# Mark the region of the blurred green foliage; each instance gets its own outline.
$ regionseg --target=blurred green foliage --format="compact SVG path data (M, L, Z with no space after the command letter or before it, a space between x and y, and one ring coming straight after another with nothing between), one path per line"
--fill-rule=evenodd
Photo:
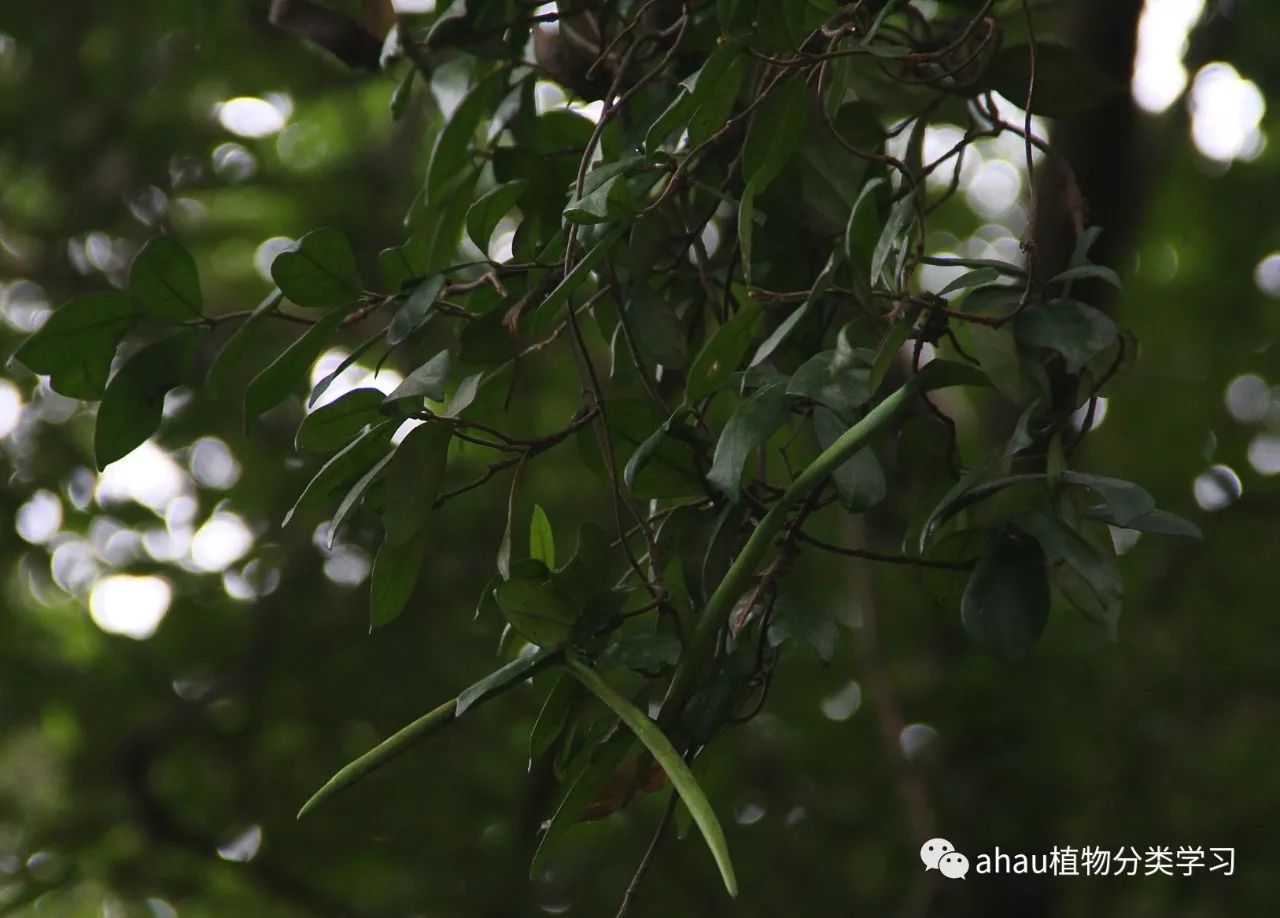
M730 904L695 834L662 848L636 908L640 914L810 914L1081 915L1264 915L1278 892L1272 873L1280 779L1274 615L1276 483L1250 464L1280 422L1269 388L1260 411L1228 411L1227 387L1245 373L1275 385L1280 309L1254 282L1255 265L1279 247L1275 150L1224 169L1197 154L1178 108L1141 123L1147 209L1120 265L1127 286L1111 312L1142 343L1138 364L1111 390L1105 420L1081 449L1080 462L1143 483L1164 505L1201 525L1203 543L1144 536L1121 558L1127 600L1118 643L1057 606L1033 655L1017 664L996 663L966 639L959 612L965 575L802 555L792 576L842 623L830 665L800 647L784 659L762 715L717 739L699 773L725 826L742 893ZM301 407L288 402L247 435L238 405L200 390L186 392L167 417L160 441L175 457L183 502L151 507L94 494L91 414L11 364L6 384L24 406L0 453L7 482L0 492L0 910L49 915L478 915L611 913L645 847L663 800L649 796L602 822L581 825L534 880L525 879L539 824L555 802L551 768L528 769L528 733L551 680L507 694L300 824L293 814L334 769L495 666L499 619L473 615L504 528L506 492L484 490L438 511L411 611L370 636L365 578L380 526L359 517L333 553L312 518L282 530L278 524L320 462L289 456ZM353 74L266 24L264 4L225 0L194 5L145 2L73 16L18 2L0 12L0 348L12 354L44 309L127 280L130 255L160 228L176 233L196 256L210 314L252 309L268 289L269 241L332 225L354 241L362 275L377 276L379 250L398 244L442 119L437 101L420 92L403 120L390 120L391 76ZM942 886L920 869L917 834L926 826L964 850L1047 851L1055 845L1232 845L1237 875L1097 879L978 877ZM146 641L103 632L87 614L89 584L114 570L165 576L174 592L166 617ZM219 512L239 515L256 542L224 575L149 549ZM574 373L568 359L523 367L516 421L530 431L552 429L573 411ZM527 485L561 534L613 511L564 467L531 462ZM1255 3L1239 14L1227 59L1274 98L1280 70L1265 37L1280 15ZM904 466L901 497L848 530L884 550L938 498ZM237 96L269 100L285 128L255 140L225 130L214 105ZM1197 508L1191 484L1216 464L1239 476L1244 494L1213 513ZM226 444L241 474L220 479L198 457L211 436ZM35 504L54 494L62 511L57 536L37 538ZM940 217L958 242L988 221L962 209ZM263 326L282 349L296 329ZM343 330L348 351L375 329Z

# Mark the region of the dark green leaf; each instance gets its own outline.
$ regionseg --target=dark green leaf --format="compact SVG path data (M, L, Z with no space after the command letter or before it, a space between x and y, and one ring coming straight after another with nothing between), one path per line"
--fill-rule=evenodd
M1091 306L1070 301L1056 301L1023 311L1014 322L1015 331L1019 340L1029 345L1049 348L1063 355L1069 372L1077 372L1094 357L1103 352L1115 342L1118 332L1114 322L1102 312Z
M492 189L481 196L468 208L466 216L466 228L468 236L481 252L487 255L491 236L501 219L508 214L529 185L526 179L517 179Z
M1085 512L1086 518L1123 528L1149 533L1188 537L1199 539L1203 538L1201 530L1193 523L1175 514L1157 509L1152 510L1133 518L1128 518L1124 525L1119 524L1115 515L1110 506L1102 505L1091 509Z
M754 301L748 301L736 314L717 330L695 358L688 374L686 393L689 401L696 401L711 394L726 384L748 351L762 315L762 306Z
M368 430L328 460L306 486L281 523L287 526L296 513L318 507L345 485L363 475L382 458L399 423L394 421L386 421Z
M224 393L228 382L242 375L242 366L251 349L263 342L260 330L277 310L284 295L276 289L265 298L239 326L226 342L217 356L207 375L205 382L205 392L211 399L217 399Z
M1001 272L993 267L982 267L965 273L948 283L939 293L940 296L945 296L950 293L973 287L989 284L1001 278Z
M1068 483L1089 488L1103 500L1109 509L1114 526L1128 527L1156 509L1156 502L1150 493L1135 483L1125 480L1071 471L1062 473L1062 480Z
M547 314L554 315L559 308L567 303L573 292L587 280L591 272L626 229L626 225L620 225L610 230L583 255L564 278L538 308Z
M444 401L447 381L452 364L452 358L449 350L443 350L412 372L384 400L389 403L402 399L429 400L439 403Z
M134 306L123 295L109 294L89 294L70 301L55 311L45 324L18 348L15 358L36 373L50 376L50 386L58 393L71 398L94 400L102 397L117 345L136 322Z
M578 613L556 589L550 577L545 576L538 578L524 577L507 580L498 585L496 592L497 603L512 627L531 643L541 646L561 646L570 639Z
M202 309L202 298L196 264L189 252L172 237L156 236L147 242L135 258L130 270L129 295L140 311L160 321L178 323L200 317Z
M560 675L546 698L530 734L529 743L529 758L531 764L542 757L560 736L569 720L581 689L576 681L567 675Z
M443 195L449 182L470 167L471 144L483 119L490 111L495 92L504 75L497 72L475 85L453 112L448 122L438 135L431 154L425 185L427 203L434 206Z
M197 334L196 330L186 330L150 345L129 359L107 384L97 415L94 431L94 449L97 465L100 470L131 452L151 436L160 425L165 397L171 389L187 381L194 356Z
M399 545L386 541L381 547L374 561L371 577L371 618L370 631L387 624L399 617L413 593L427 549L429 530L424 527L415 537Z
M836 469L832 476L842 503L849 512L861 512L880 504L887 495L887 483L883 469L873 450L867 446L856 453ZM820 407L814 411L813 422L819 445L824 450L831 446L849 427L827 408Z
M432 314L432 310L444 286L445 278L441 275L434 275L417 285L404 303L394 315L387 329L387 342L393 346L402 343L425 325Z
M295 448L321 452L327 452L341 448L370 423L380 419L379 409L383 401L383 394L378 390L370 388L358 388L312 411L300 424L295 440Z
M987 387L991 385L989 378L981 369L965 362L942 359L933 359L916 374L916 381L922 391L928 392L938 389L958 386L975 387Z
M351 306L361 294L362 287L353 251L345 235L335 228L321 228L308 233L299 239L295 247L278 255L272 263L271 274L276 284L292 302L305 307L326 308Z
M1118 289L1122 288L1123 284L1119 276L1113 269L1099 265L1086 264L1071 268L1052 278L1051 283L1068 283L1076 280L1089 279L1101 280Z
M781 383L762 387L741 403L727 421L715 448L712 465L707 477L708 482L735 502L740 499L740 480L743 469L752 451L767 441L787 419L787 404L786 393Z
M245 395L244 405L246 428L256 418L285 399L306 377L309 370L329 342L330 338L342 322L342 314L336 310L311 327L250 382Z
M741 170L743 180L754 186L757 192L762 191L774 180L804 135L808 103L805 79L793 77L783 82L756 111L746 137Z
M1055 558L1070 566L1079 577L1084 590L1078 590L1069 582L1064 592L1081 611L1104 626L1112 640L1116 639L1116 631L1123 592L1123 585L1113 557L1102 553L1059 518L1043 510L1028 507L1015 515L1013 523L1037 540L1052 562Z
M381 458L363 475L351 487L340 503L330 522L327 543L328 547L332 549L338 534L347 518L363 501L371 486L382 477L394 454L388 453Z
M916 198L911 195L907 195L896 202L880 235L872 254L869 272L870 283L874 285L881 280L882 274L890 256L894 250L905 246L905 238L911 221L915 215ZM890 283L897 284L896 279Z
M854 366L852 360L833 349L816 354L799 367L788 382L786 391L789 396L806 398L825 406L842 418L850 422L854 419L857 409L869 400L870 393L868 385L869 371Z
M824 663L830 663L834 657L838 638L838 629L829 609L801 594L784 593L775 600L768 628L767 637L769 645L776 648L789 639L809 644Z
M387 543L397 545L407 542L424 527L446 474L448 450L452 433L448 426L436 423L427 423L414 428L395 449L388 467L386 484L387 498L384 509Z
M973 571L962 599L962 620L966 631L974 641L1003 661L1013 661L1025 657L1046 626L1049 607L1049 588L1042 550L1036 542L1006 534L994 536L989 549Z
M746 59L734 44L728 44L715 49L693 81L692 93L694 110L688 122L689 144L695 148L723 126L736 100L747 68Z

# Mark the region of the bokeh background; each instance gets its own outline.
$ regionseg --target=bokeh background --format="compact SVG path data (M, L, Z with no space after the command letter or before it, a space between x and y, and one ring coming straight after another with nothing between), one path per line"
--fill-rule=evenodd
M1261 0L1079 0L1044 15L1131 91L1051 131L1080 174L1093 221L1105 227L1101 255L1128 283L1109 309L1142 342L1139 364L1116 385L1077 463L1139 482L1205 531L1203 543L1116 533L1128 595L1118 643L1061 609L1028 661L998 665L965 640L957 608L964 577L808 559L802 572L848 624L830 667L801 652L785 660L764 714L720 741L710 793L725 822L744 893L731 904L697 836L661 850L636 912L672 915L1244 916L1274 914L1280 864L1280 539L1280 143L1269 101L1280 96L1280 6ZM527 737L542 691L518 691L398 762L302 824L296 807L338 766L492 667L500 623L472 617L502 526L500 489L448 505L412 608L390 628L367 634L368 531L327 550L321 520L281 531L279 521L316 462L291 453L300 404L278 412L248 438L237 405L188 390L171 394L161 435L99 475L91 468L91 411L11 364L0 375L0 915L611 915L659 815L655 798L580 830L542 876L527 878L535 831L554 800L550 774L527 768ZM437 126L457 97L444 79L398 124L387 116L392 77L355 75L265 24L266 0L49 4L8 0L0 8L0 359L67 297L122 283L133 252L158 229L177 233L196 254L212 310L249 309L266 293L270 258L308 228L333 224L359 243L365 264L398 241ZM1235 847L1236 875L1117 878L1000 877L939 884L918 862L920 833L946 835L963 851L1046 852L1055 845ZM963 200L928 244L933 253L1010 256L1028 216L1020 145L990 142L968 158ZM551 464L530 488L559 523L606 514ZM396 371L356 366L334 388L396 385ZM864 524L900 532L902 507ZM318 380L346 353L335 348L314 369ZM927 140L939 152L955 139L941 126Z

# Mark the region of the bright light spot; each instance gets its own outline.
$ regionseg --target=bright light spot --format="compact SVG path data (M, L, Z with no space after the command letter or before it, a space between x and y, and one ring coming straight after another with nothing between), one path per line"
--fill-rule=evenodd
M233 182L241 182L250 178L257 172L257 160L250 151L240 144L228 142L215 147L212 153L212 160L215 173Z
M392 6L398 14L421 14L433 12L436 5L436 0L393 0Z
M89 605L91 619L105 632L142 640L152 636L167 613L172 597L171 585L161 577L117 574L100 579L92 588Z
M1225 389L1225 403L1228 411L1234 419L1242 423L1257 423L1265 418L1271 403L1271 391L1266 381L1255 373L1236 377Z
M0 379L0 441L8 436L17 426L21 418L24 402L20 390L7 380Z
M1091 430L1095 430L1102 425L1107 415L1108 409L1108 398L1099 396L1094 399L1094 405ZM1071 423L1077 431L1083 428L1089 412L1089 403L1087 402L1071 415Z
M766 814L765 808L754 802L748 802L737 807L734 814L735 820L739 825L752 825L760 821Z
M1255 282L1260 291L1272 297L1280 297L1280 251L1269 255L1260 261L1255 269L1254 276Z
M939 124L926 127L924 137L923 157L926 164L932 165L951 152L964 137L965 133L962 128L949 124ZM926 180L928 188L935 191L942 190L950 185L955 169L956 157L954 156L930 172ZM977 158L966 155L961 165L961 182L971 181Z
M843 688L837 692L822 699L820 706L824 716L833 721L842 722L848 720L856 711L860 707L862 699L862 691L858 683L851 681Z
M347 586L357 586L365 580L369 573L371 564L367 554L357 546L341 545L336 547L324 565L324 573L333 582Z
M286 237L272 237L263 241L255 250L254 259L255 269L264 280L271 281L272 277L270 269L276 257L285 251L293 249L296 245L296 240Z
M20 507L15 516L15 528L20 537L32 544L44 544L54 537L60 530L63 518L62 505L58 497L49 490L41 489L34 493L29 500Z
M230 449L221 439L214 437L204 437L197 441L192 448L189 465L192 474L196 481L204 487L225 490L235 485L241 475L241 467Z
M1146 111L1157 113L1167 110L1183 92L1187 83L1187 73L1183 64L1191 30L1203 13L1204 0L1146 0L1139 24L1137 47L1131 89L1135 102Z
M1280 474L1280 435L1274 434L1260 434L1253 439L1248 448L1248 459L1251 465L1259 474L1267 476Z
M88 542L78 538L70 538L58 544L52 555L50 561L51 572L54 580L63 590L71 594L80 594L89 588L97 578L99 573L99 565L92 547Z
M1214 465L1204 473L1197 477L1193 484L1193 495L1198 506L1204 511L1216 511L1227 507L1239 500L1243 492L1242 482L1235 471L1224 465Z
M251 138L260 138L276 134L284 128L287 122L287 114L267 99L252 97L237 97L221 103L215 107L215 113L222 126L227 130L240 136Z
M394 370L384 369L377 372L354 362L334 379L314 405L308 407L309 412L337 399L356 388L374 388L388 394L403 382L403 376ZM312 388L333 373L349 355L345 349L335 348L327 351L318 358L311 370L310 380Z
M261 826L256 824L250 826L229 842L216 848L219 857L225 860L240 863L248 862L255 857L261 845L263 837L263 831Z
M144 505L159 515L171 500L184 492L190 483L187 475L172 457L149 440L121 459L109 465L100 475L96 495L99 504L104 507L131 501Z
M223 573L223 587L228 596L239 601L251 601L273 593L280 585L281 577L279 569L268 565L261 559L255 559L244 566L241 571L229 570Z
M191 543L190 551L193 564L199 570L209 572L221 572L243 557L253 545L253 534L243 519L234 513L219 511L209 518L195 533Z
M1208 158L1225 163L1238 159L1252 159L1260 153L1264 142L1259 126L1266 109L1265 98L1255 83L1242 77L1230 64L1215 62L1205 66L1196 75L1190 93L1189 106L1192 117L1192 136L1199 151Z
M915 761L924 755L930 746L936 742L938 735L936 730L929 725L916 723L908 725L902 729L899 738L899 745L905 757L911 761Z
M965 192L967 201L974 210L982 216L991 219L1005 215L1017 202L1022 191L1023 175L1009 160L995 159L983 162Z

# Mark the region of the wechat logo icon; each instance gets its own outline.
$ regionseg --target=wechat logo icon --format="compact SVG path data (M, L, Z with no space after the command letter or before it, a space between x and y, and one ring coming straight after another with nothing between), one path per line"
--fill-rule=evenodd
M937 869L942 875L950 879L964 879L969 869L969 862L966 856L956 851L954 845L944 838L935 838L925 842L920 851L920 857L927 870Z

